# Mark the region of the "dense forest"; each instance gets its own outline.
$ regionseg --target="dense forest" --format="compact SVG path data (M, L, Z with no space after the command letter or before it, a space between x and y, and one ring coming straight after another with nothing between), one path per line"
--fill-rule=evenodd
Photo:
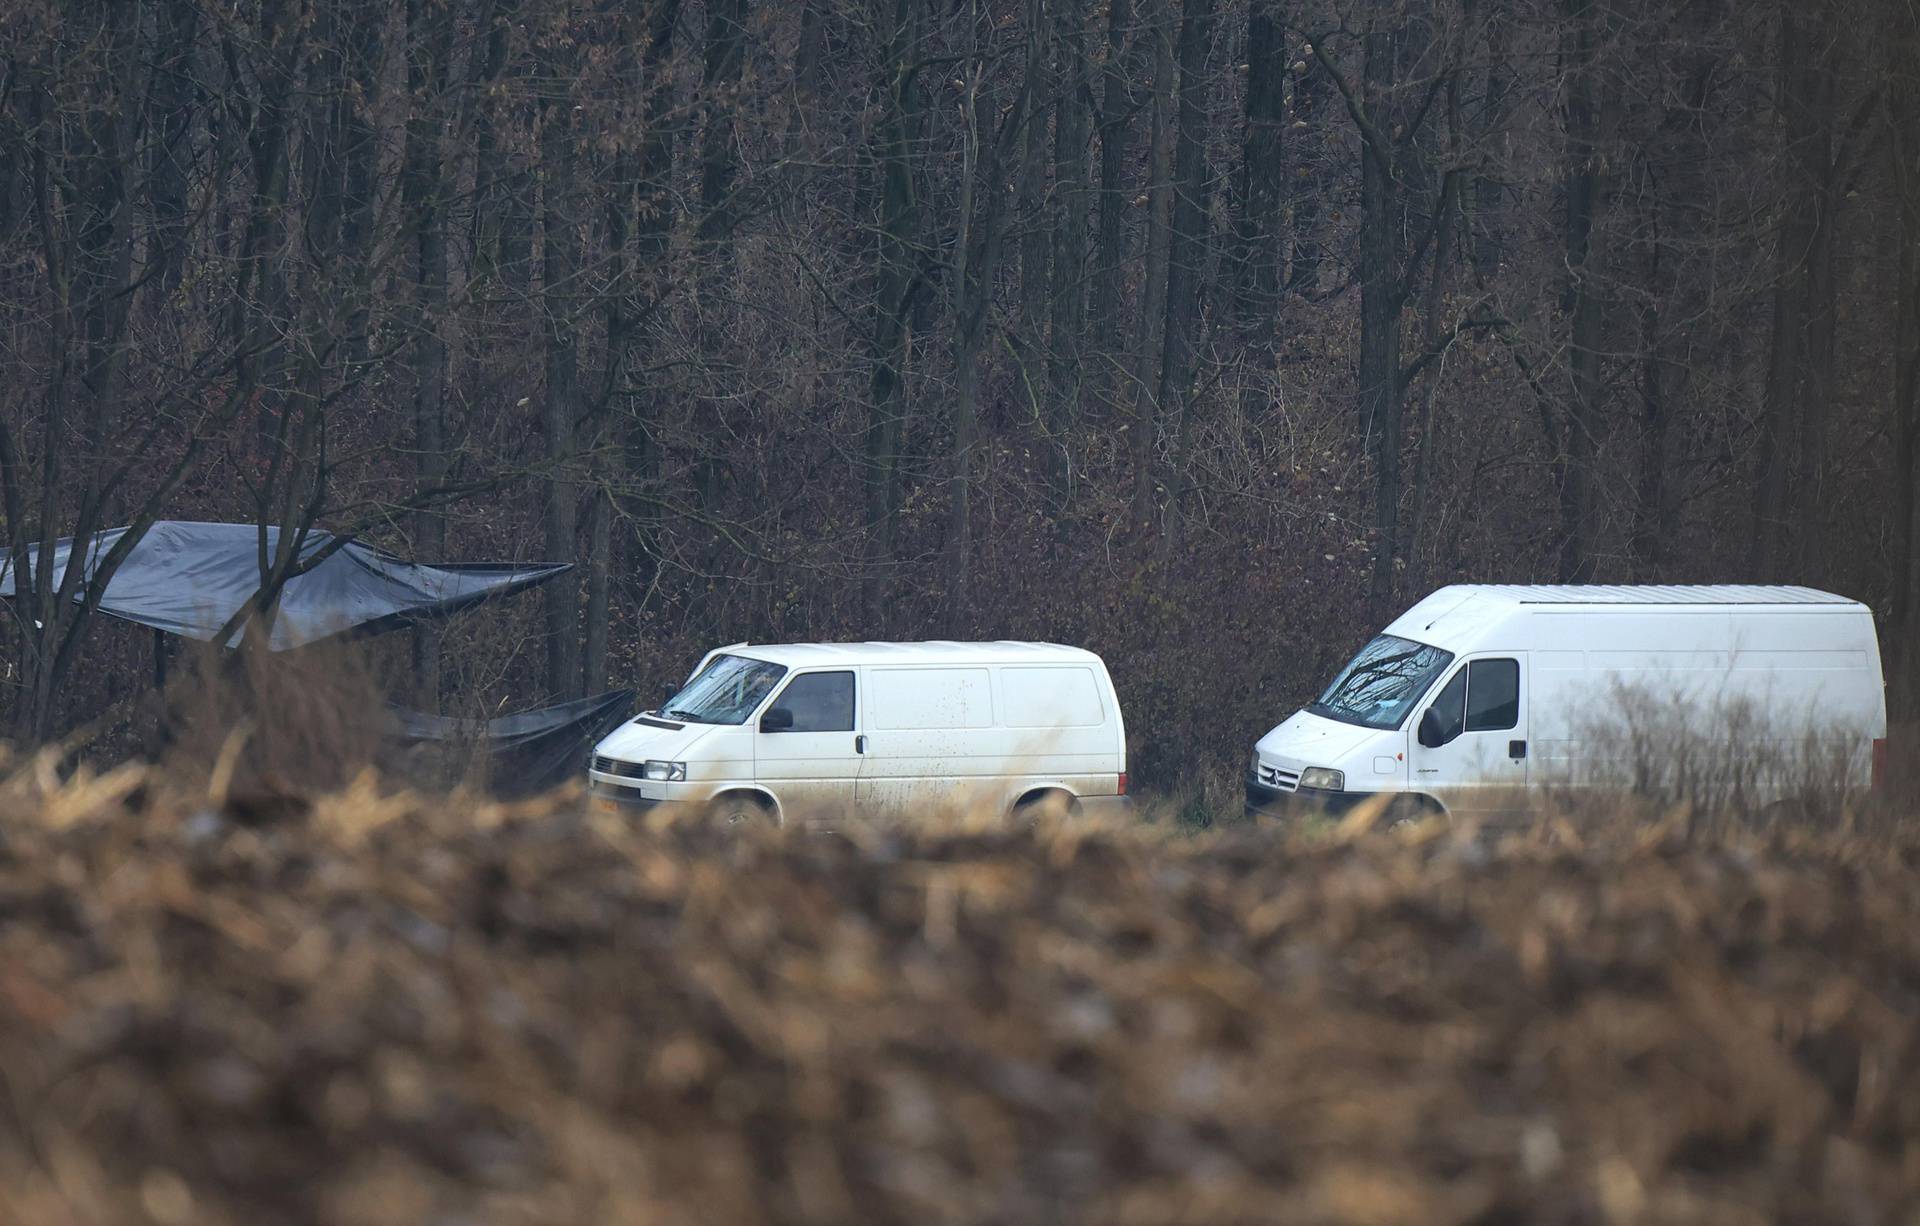
M394 644L393 670L414 706L499 709L679 678L706 647L739 640L1028 636L1080 643L1106 655L1126 706L1137 778L1165 787L1196 766L1223 770L1397 608L1447 581L1795 582L1846 592L1878 610L1899 712L1916 703L1916 384L1920 382L1920 4L1900 0L398 0L10 0L0 24L0 536L24 578L42 541L166 517L328 528L416 558L577 561L567 581ZM89 592L26 581L5 622L4 705L18 740L60 733L145 681L145 638L90 614ZM293 570L291 546L260 554L266 598Z

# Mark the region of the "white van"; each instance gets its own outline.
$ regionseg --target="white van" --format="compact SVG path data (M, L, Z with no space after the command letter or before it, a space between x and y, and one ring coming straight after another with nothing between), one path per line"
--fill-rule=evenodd
M1303 801L1338 811L1381 792L1404 793L1410 807L1480 815L1519 807L1529 786L1651 786L1647 772L1725 771L1729 754L1759 777L1731 781L1745 800L1760 806L1782 798L1790 784L1782 765L1816 742L1837 751L1847 786L1877 786L1885 761L1886 715L1879 649L1870 610L1856 601L1806 588L1739 586L1465 586L1443 587L1415 605L1359 651L1318 699L1258 740L1245 789L1248 814L1286 809Z
M668 803L698 805L728 822L833 820L851 811L906 811L956 805L1006 811L1052 808L1067 812L1113 811L1127 808L1124 725L1112 682L1101 658L1083 649L1040 643L921 643L735 645L708 653L685 686L654 712L643 713L597 744L590 762L589 788L596 805L633 809Z

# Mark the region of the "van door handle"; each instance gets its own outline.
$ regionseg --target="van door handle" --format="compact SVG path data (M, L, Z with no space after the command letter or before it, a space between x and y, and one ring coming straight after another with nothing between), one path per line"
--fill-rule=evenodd
M1510 740L1509 745L1509 756L1516 760L1524 759L1527 755L1527 742L1523 740Z
M856 735L855 742L855 750L857 754L865 754L866 738L863 734L861 735Z

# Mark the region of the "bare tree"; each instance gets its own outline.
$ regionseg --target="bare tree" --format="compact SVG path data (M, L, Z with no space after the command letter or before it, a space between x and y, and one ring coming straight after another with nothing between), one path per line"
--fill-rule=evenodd
M921 129L920 45L923 34L922 0L874 0L881 53L880 116L877 153L881 182L878 206L879 230L865 449L869 577L867 602L870 618L882 620L885 585L882 575L892 561L905 393L904 380L914 308L926 285L919 249L921 210L913 173L913 148Z
M542 175L542 320L545 332L545 414L547 477L544 516L547 561L572 562L576 556L578 486L575 471L575 426L582 416L578 377L579 354L575 303L581 294L580 216L576 174L576 133L573 104L561 86L573 69L573 56L562 46L545 48L550 93L542 100L540 151ZM547 653L546 690L553 702L576 698L581 680L578 595L575 584L555 582L543 588Z
M403 187L413 248L416 311L412 320L416 470L421 486L437 486L446 479L448 465L446 405L448 346L443 332L448 318L447 198L450 194L444 156L445 129L444 94L450 72L453 32L451 13L424 0L411 0L408 6L407 83L411 112L407 123ZM424 711L438 708L440 657L440 627L423 625L414 631L413 668L416 700ZM446 524L442 511L429 508L418 513L413 529L415 550L428 559L442 559L446 546Z
M957 617L963 619L973 599L969 573L973 546L973 490L977 460L979 366L1008 219L1006 170L1017 136L1027 128L1032 89L1022 89L995 123L995 99L985 88L988 67L981 29L988 17L976 0L971 0L966 16L968 38L960 104L963 126L961 176L949 287L955 386L950 486L951 511L947 537L949 597Z

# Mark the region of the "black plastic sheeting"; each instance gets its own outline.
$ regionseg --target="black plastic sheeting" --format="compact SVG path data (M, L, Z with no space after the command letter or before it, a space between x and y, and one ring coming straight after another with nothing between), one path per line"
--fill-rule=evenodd
M342 634L376 634L422 619L448 615L485 599L526 589L569 570L570 563L533 565L477 564L428 565L412 563L352 541L283 587L268 646L278 652ZM172 634L209 642L260 588L258 527L251 525L158 520L110 578L100 611ZM94 534L88 554L86 578L128 528ZM307 558L331 546L337 538L317 528L309 532L301 556ZM0 598L15 595L10 556L0 560ZM73 549L71 539L58 542L53 582L58 583ZM280 530L267 528L267 549L273 551ZM238 645L239 631L225 645Z
M389 735L402 752L447 753L450 758L469 746L474 752L473 765L480 767L492 793L505 797L532 796L584 776L589 749L628 717L634 708L635 691L623 689L552 707L480 721L391 709L393 727Z

